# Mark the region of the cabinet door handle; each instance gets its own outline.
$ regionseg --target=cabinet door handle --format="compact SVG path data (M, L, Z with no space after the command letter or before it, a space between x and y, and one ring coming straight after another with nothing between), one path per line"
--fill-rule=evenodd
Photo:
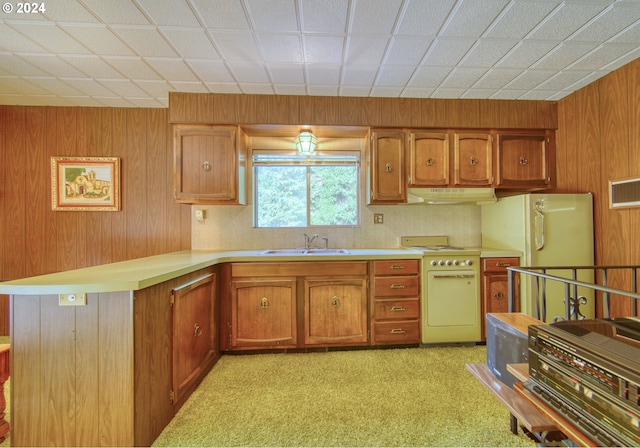
M400 328L401 329L392 329L390 332L390 334L405 334L406 332L406 331Z
M269 305L269 302L267 298L265 297L264 296L261 300L261 308L263 309L267 309Z
M528 159L524 157L520 157L519 159L519 163L522 167L523 166L528 164Z
M434 162L434 159L432 157L428 157L430 158L427 158L426 163L427 166L432 166Z
M470 156L470 165L476 165L478 163L478 159L477 158L472 156L471 158Z
M392 289L401 289L405 288L405 286L401 284L393 284L389 287Z
M211 169L211 164L207 161L205 161L202 165L202 169L205 171L210 171Z
M393 270L397 270L404 269L404 265L391 265L390 269L391 268Z
M494 294L494 298L498 300L504 299L503 298L504 296L502 292L498 292Z
M509 267L512 265L509 263L496 263L496 266L499 267Z
M340 305L340 302L338 297L336 296L334 296L332 300L332 306L336 308Z
M401 306L395 306L391 308L392 313L393 312L403 312L407 309Z
M194 337L197 337L202 335L202 329L197 322L194 326Z
M392 165L391 163L387 163L385 166L385 171L388 173L392 172Z

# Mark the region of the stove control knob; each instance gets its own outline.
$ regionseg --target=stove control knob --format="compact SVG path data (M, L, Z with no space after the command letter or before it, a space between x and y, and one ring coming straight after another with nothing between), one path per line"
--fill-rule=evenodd
M438 263L438 265L443 266L444 264L444 260L439 260Z
M473 264L472 260L466 260L466 264L469 266Z
M446 260L445 264L448 266L451 266L452 265L452 261L450 260Z
M460 264L459 260L455 259L453 262L454 265L457 266Z
M430 265L432 266L436 266L437 264L438 263L434 260L431 260Z

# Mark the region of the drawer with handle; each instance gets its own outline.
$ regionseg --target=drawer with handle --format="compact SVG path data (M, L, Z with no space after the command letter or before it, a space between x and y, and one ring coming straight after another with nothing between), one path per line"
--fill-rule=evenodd
M514 257L507 257L503 258L482 258L483 266L483 271L488 272L506 272L508 267L519 266L519 259Z
M414 320L410 321L380 322L374 322L372 344L382 343L389 343L406 344L419 343L420 339L420 326L418 321Z
M377 297L417 297L419 294L419 276L397 276L395 277L376 277L374 280L374 295Z
M374 275L379 276L386 275L402 275L419 274L420 266L420 260L409 259L407 260L400 260L378 261L374 261Z
M419 300L394 300L390 301L376 300L374 306L374 318L378 320L389 319L417 319L419 316Z

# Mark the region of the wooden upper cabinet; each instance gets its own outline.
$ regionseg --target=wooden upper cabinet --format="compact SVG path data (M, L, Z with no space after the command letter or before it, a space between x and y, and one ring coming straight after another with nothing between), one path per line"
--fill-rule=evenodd
M491 133L464 133L454 132L454 186L467 186L471 187L488 186L492 186L493 182L492 167L493 139Z
M246 204L246 179L245 175L246 153L246 136L238 126L223 126L179 124L173 126L174 142L174 193L176 202L198 204Z
M449 134L445 132L427 132L415 131L408 134L408 143L409 149L408 154L409 160L408 162L410 174L408 183L410 187L420 187L441 186L446 187L449 183Z
M529 131L520 133L497 133L497 174L496 187L501 188L532 189L544 189L550 187L552 179L550 162L553 142L553 131Z
M368 181L369 185L369 204L375 204L406 203L405 146L405 134L403 130L374 130L371 135Z

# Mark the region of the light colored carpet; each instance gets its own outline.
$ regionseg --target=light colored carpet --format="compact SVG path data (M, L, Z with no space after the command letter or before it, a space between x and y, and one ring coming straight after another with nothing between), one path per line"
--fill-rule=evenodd
M153 446L305 446L309 447L432 446L535 446L534 442L521 433L514 435L509 431L509 412L465 369L465 363L486 363L486 346L471 346L324 352L320 353L229 355L222 358L155 442Z

